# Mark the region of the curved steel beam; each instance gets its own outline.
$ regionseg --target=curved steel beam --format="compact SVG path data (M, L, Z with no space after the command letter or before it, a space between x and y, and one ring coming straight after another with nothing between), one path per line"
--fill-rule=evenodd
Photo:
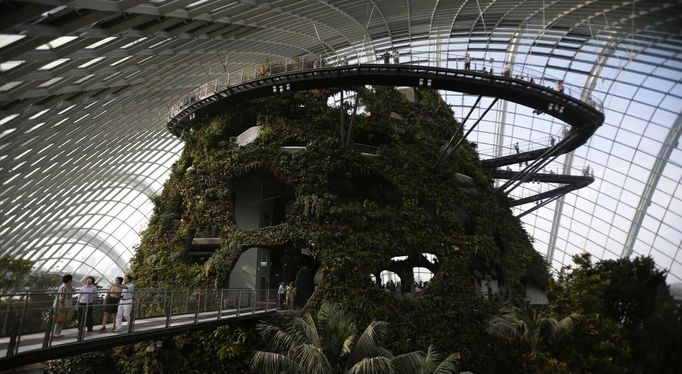
M673 150L679 146L679 140L682 133L682 114L680 114L676 120L663 143L660 151L645 186L644 191L636 209L621 255L624 258L632 255L635 243L640 229L648 208L650 204L663 171L669 160Z

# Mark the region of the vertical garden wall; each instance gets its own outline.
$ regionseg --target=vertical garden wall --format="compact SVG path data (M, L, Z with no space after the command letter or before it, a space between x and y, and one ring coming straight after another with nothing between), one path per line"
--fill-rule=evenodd
M485 332L487 317L504 301L524 298L527 283L543 289L548 277L546 263L533 248L519 221L511 215L506 196L495 193L491 179L480 166L475 144L465 141L444 163L434 168L442 147L458 128L451 110L435 91L422 90L406 96L391 87L360 88L359 110L354 113L352 98L341 107L327 104L338 91L313 91L262 98L225 108L225 113L182 135L186 146L161 194L154 198L155 210L132 263L132 270L141 287L237 287L274 288L281 282L293 282L298 289L297 306L315 309L325 300L337 301L363 321L384 320L391 324L389 347L396 353L425 348L431 343L444 352L460 351L471 364L483 369L493 357L500 363L498 347ZM427 268L435 274L429 282L416 284L409 276L413 267ZM399 287L382 286L382 272L387 270L406 278ZM199 236L219 238L219 244L209 248L197 246Z

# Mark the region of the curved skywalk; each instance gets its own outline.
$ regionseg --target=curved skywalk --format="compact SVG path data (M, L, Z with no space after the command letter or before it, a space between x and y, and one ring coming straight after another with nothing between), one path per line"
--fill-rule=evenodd
M255 72L259 65L311 56L334 61L337 56L349 56L350 62L375 63L384 51L398 50L402 61L419 61L434 66L461 68L462 57L468 50L475 66L484 62L501 71L504 65L521 65L548 80L539 83L552 86L560 78L571 89L587 92L604 102L605 123L586 145L547 166L545 172L580 175L589 164L596 182L522 218L539 252L547 256L555 269L570 262L571 255L587 250L598 258L614 258L639 254L652 255L660 267L670 271L669 282L682 282L682 213L680 133L682 129L682 6L680 2L599 0L593 1L432 1L352 0L337 2L310 0L253 1L191 0L73 1L51 0L13 0L0 3L0 253L35 259L42 270L113 277L126 266L152 209L148 197L159 191L183 145L164 128L176 99L206 83L233 75ZM548 144L562 135L563 122L507 101L499 101L471 134L484 160L513 154L516 142L523 152ZM477 97L444 92L459 121ZM551 185L533 183L516 191L518 199L547 190ZM483 99L480 106L487 107L491 101Z

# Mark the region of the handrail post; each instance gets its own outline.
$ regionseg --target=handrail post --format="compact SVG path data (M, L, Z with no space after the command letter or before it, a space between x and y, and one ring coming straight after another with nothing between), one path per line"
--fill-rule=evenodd
M241 289L238 290L238 295L236 305L236 315L238 318L240 314L241 300Z
M139 301L137 301L139 298L139 300L143 299L138 295L138 298L133 295L133 296L131 303L130 321L128 321L128 333L132 333L133 331L134 323L136 319L135 314L137 310L139 307L139 309L141 313L142 309L139 305ZM138 308L135 307L136 302L136 300L138 304Z
M49 347L51 344L51 340L54 329L55 322L55 318L57 313L58 307L52 307L51 310L52 310L51 317L47 325L48 325L45 334L42 347L45 348Z
M173 300L174 290L171 290L170 296L168 304L168 310L166 314L166 327L170 327L171 319L173 311Z
M87 324L87 317L89 310L90 303L86 303L85 309L82 315L79 315L78 322L79 323L78 330L78 337L77 341L81 343L84 339L85 331ZM79 307L78 311L80 312L83 309Z
M189 312L189 305L190 291L191 293L190 289L187 289L186 295L185 312L187 315Z
M194 319L194 324L197 324L198 322L199 312L201 297L201 293L200 291L197 295L196 302L196 307Z
M14 332L10 338L10 342L7 348L7 356L13 356L18 353L21 340L21 333L23 326L23 321L24 319L28 301L28 294L26 294L22 308L22 312L20 316L18 327L15 335ZM13 340L14 344L11 344Z
M7 335L8 320L9 316L10 308L11 303L7 303L7 305L5 317L3 323L2 332L2 336Z
M267 289L266 292L265 312L268 312L269 308L269 301L270 289Z
M224 289L220 289L220 294L218 310L218 319L219 321L222 317L223 306L224 298Z

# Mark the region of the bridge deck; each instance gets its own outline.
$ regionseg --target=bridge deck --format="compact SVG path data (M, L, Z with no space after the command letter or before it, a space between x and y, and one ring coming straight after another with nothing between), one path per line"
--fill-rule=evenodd
M237 321L260 318L280 312L274 292L270 290L268 294L259 294L255 291L242 292L244 301L248 297L254 301L249 304L234 300L228 300L225 296L230 292L223 292L221 300L206 297L196 303L197 309L172 315L169 305L174 304L171 299L161 304L161 311L146 317L134 317L131 325L125 321L122 332L111 331L111 322L107 325L109 329L103 332L98 331L101 325L101 319L94 318L94 331L80 334L76 326L65 327L62 331L62 338L54 338L53 332L54 321L49 321L42 331L28 331L24 328L22 334L13 336L10 334L0 337L0 368L4 369L37 362L153 339L157 339L182 333L188 331L206 329ZM10 320L10 330L26 324L20 319ZM136 307L146 307L143 303L136 303ZM102 308L102 304L96 304L93 309ZM26 313L24 319L31 318ZM52 308L47 306L44 311ZM223 309L218 309L222 303ZM150 302L146 306L153 306Z

